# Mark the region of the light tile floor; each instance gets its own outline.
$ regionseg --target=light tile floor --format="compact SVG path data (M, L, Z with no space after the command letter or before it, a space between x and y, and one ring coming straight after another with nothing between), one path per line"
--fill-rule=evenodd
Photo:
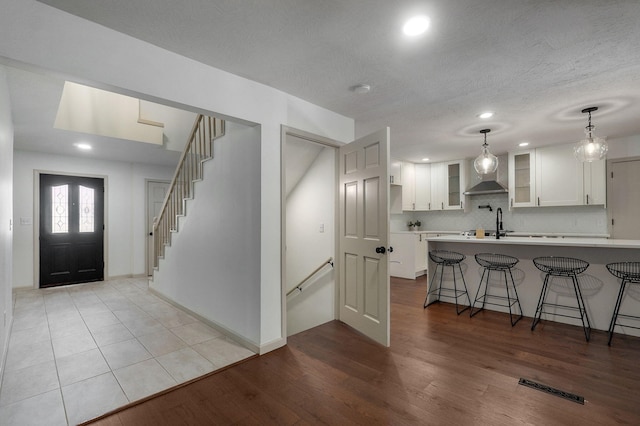
M75 425L126 404L187 381L253 355L249 350L149 292L147 278L132 278L38 290L17 290L14 295L14 318L0 395L0 425Z

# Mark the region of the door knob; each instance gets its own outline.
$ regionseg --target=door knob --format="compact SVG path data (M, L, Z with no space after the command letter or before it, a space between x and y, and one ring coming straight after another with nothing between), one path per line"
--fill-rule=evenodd
M384 254L386 251L385 247L383 246L379 247L376 247L375 252L376 250L376 253L380 254Z

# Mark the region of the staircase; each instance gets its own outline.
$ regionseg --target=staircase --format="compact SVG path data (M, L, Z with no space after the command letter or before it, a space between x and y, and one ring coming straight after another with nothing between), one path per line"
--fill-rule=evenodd
M156 219L153 226L154 246L154 269L158 268L160 259L164 257L165 247L171 244L172 233L178 231L178 216L185 216L185 202L193 197L194 183L203 179L203 162L213 158L213 140L225 135L225 124L224 120L199 114L196 119L188 141L182 154L163 204L160 215Z

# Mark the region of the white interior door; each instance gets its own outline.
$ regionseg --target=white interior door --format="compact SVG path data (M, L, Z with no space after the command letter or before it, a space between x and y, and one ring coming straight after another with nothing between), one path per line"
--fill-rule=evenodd
M387 128L340 147L339 153L339 217L340 320L385 346L390 345L390 313L388 259L389 221L389 129Z
M609 181L608 190L610 194L609 199L610 201L608 206L612 222L611 231L611 237L618 239L640 239L640 228L638 225L638 217L640 217L640 179L640 160L613 162L611 165L611 172L608 177Z
M153 242L153 228L154 218L159 215L167 192L170 184L169 182L155 181L148 181L147 184L147 236L147 275L152 275L154 261L153 260L154 249Z

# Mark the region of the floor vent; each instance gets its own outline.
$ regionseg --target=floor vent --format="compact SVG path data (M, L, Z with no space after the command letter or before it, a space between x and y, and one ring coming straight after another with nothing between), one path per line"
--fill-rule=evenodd
M574 394L557 389L546 385L522 378L519 379L519 384L551 394L571 401L577 403L584 405L584 397Z

